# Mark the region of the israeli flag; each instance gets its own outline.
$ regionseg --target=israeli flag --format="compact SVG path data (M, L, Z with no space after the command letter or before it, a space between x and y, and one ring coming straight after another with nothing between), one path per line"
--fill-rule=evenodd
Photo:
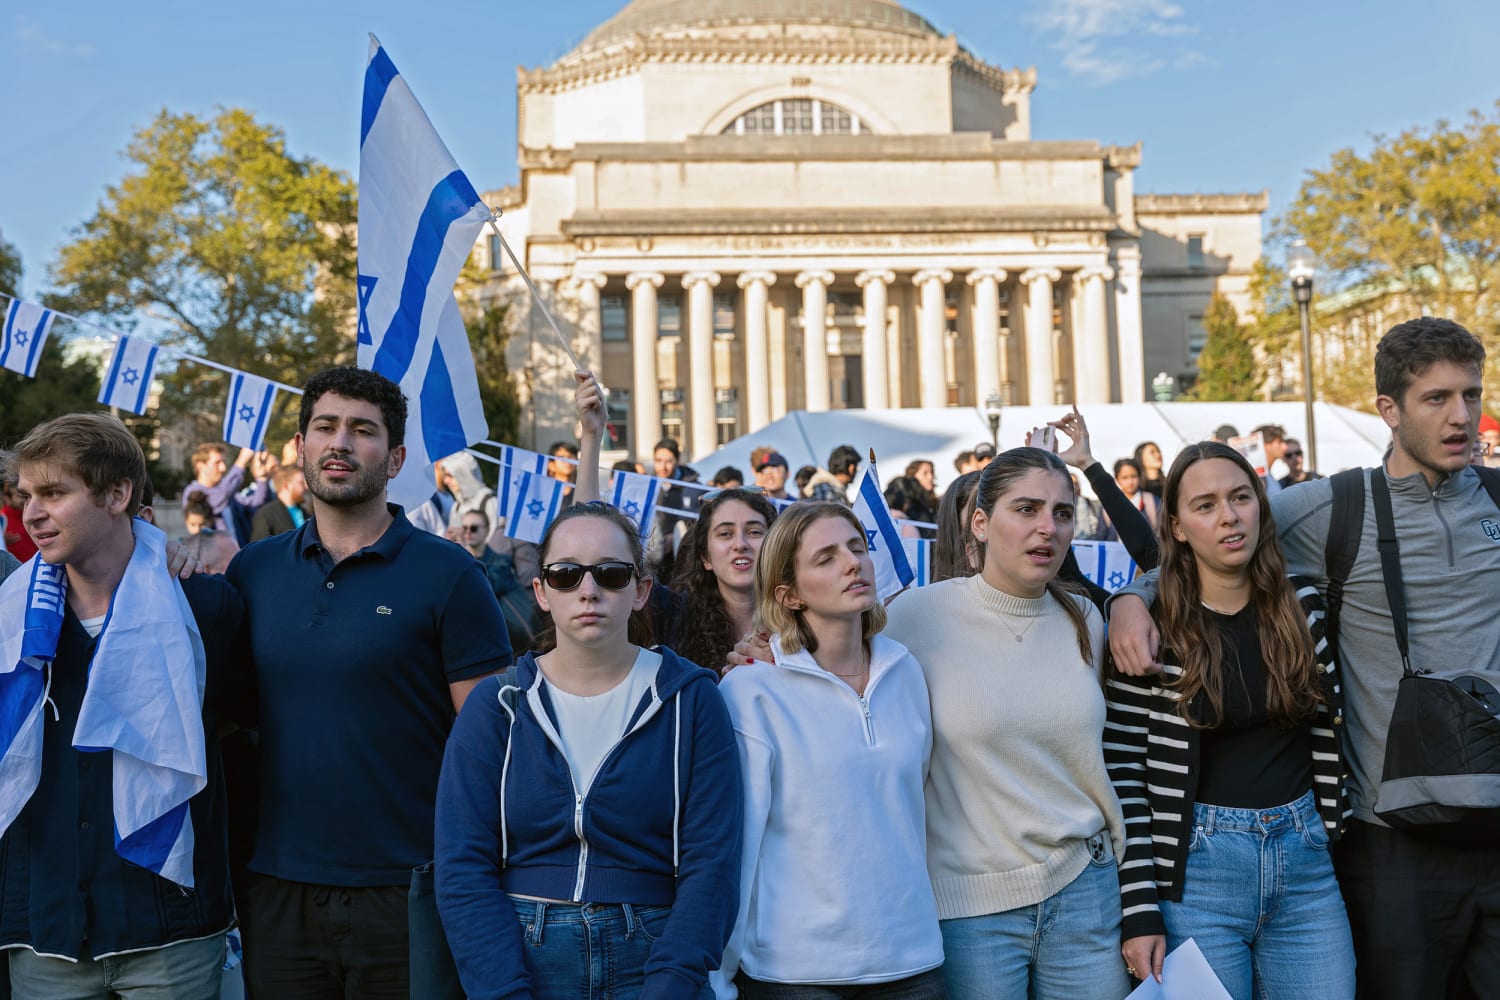
M922 587L931 583L931 560L934 541L928 539L903 537L902 542L908 561L914 572L913 586Z
M611 503L638 524L640 536L644 539L650 532L658 496L661 488L661 482L657 477L620 471L614 474L611 495Z
M407 457L401 473L389 486L392 501L413 509L431 493L433 463L487 437L487 427L471 350L453 290L461 269L490 213L451 155L379 41L371 36L370 55L364 80L359 183L357 362L399 383L408 400Z
M1132 581L1136 575L1137 565L1131 557L1123 544L1117 541L1074 541L1072 548L1082 573L1100 587L1111 592L1117 591Z
M539 544L545 532L557 515L561 507L565 483L549 477L528 472L523 474L514 503L514 508L509 514L506 526L506 536Z
M248 448L254 451L262 450L270 415L277 390L275 384L261 377L238 371L232 375L229 395L225 413L223 438L231 445Z
M151 383L154 378L159 348L156 344L142 338L120 335L117 341L111 361L102 385L98 401L102 404L128 410L137 415L145 412Z
M0 346L0 366L28 377L35 377L42 349L55 317L53 312L37 304L12 299L7 311Z
M874 461L864 468L854 502L853 512L865 528L869 552L875 567L877 592L883 602L913 583L916 575L907 556L897 523L891 514L880 489Z
M501 465L499 481L498 510L501 516L509 518L519 492L523 477L529 473L539 476L545 475L548 462L547 456L512 446L504 446L501 450Z

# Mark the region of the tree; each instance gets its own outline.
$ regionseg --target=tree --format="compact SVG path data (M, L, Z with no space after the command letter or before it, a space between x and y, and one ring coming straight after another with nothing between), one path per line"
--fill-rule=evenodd
M1327 277L1320 275L1320 287L1361 292L1361 299L1384 298L1398 306L1386 315L1387 324L1424 313L1450 317L1467 326L1494 352L1500 330L1500 173L1500 105L1487 116L1476 110L1458 127L1441 120L1429 128L1414 127L1394 137L1375 136L1367 154L1347 148L1335 153L1327 169L1309 171L1298 195L1276 227L1284 237L1300 237L1317 253ZM1497 388L1495 366L1489 366L1487 384L1492 399ZM1365 367L1363 393L1367 399L1373 392L1371 370ZM1352 366L1368 360L1347 355Z
M52 267L52 279L60 291L48 301L72 313L102 317L128 331L142 315L162 324L162 342L246 371L296 385L324 366L353 360L356 190L346 174L288 153L283 132L238 109L223 109L210 119L164 111L134 136L123 154L130 168L122 181L109 187L93 216L82 224ZM228 384L224 373L184 363L164 372L160 419L187 429L193 438L217 439ZM295 407L286 400L268 438L273 443L295 430Z
M472 254L460 275L457 287L458 299L473 353L479 387L484 406L489 439L504 443L519 441L521 407L505 356L512 333L507 323L509 307L503 300L484 298L482 291L488 276Z
M1241 324L1235 308L1226 298L1215 294L1206 309L1202 320L1206 335L1206 343L1198 359L1199 376L1190 393L1194 399L1205 401L1253 401L1263 378L1250 329Z

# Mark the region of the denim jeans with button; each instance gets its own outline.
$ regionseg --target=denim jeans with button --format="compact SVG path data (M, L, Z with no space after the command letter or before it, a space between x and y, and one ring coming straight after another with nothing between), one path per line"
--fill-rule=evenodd
M940 921L945 953L944 972L949 996L966 1000L1119 1000L1130 991L1120 950L1121 905L1117 863L1107 830L1088 839L1092 860L1072 882L1041 903L992 914Z
M1329 840L1311 791L1294 802L1266 810L1235 809L1196 804L1180 902L1160 901L1170 950L1191 936L1234 1000L1348 1000L1355 996L1355 966L1350 928L1329 853Z
M652 946L664 930L672 908L664 906L634 906L630 904L571 904L547 902L511 896L522 930L526 968L533 1000L637 1000L645 986L644 967ZM713 1000L713 991L706 983L699 994L700 1000Z

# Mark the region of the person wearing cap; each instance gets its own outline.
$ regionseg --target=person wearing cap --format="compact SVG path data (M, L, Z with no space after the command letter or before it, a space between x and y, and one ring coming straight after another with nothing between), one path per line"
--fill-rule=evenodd
M981 471L995 458L997 453L994 445L988 442L981 442L974 447L973 458L975 465L974 471Z
M789 472L787 459L776 450L756 454L754 464L756 483L769 497L777 499L790 499L785 487Z

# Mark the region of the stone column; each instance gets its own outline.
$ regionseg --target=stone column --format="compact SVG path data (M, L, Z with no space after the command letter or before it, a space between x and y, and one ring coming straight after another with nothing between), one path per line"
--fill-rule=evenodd
M603 274L574 275L579 297L578 323L576 329L575 349L578 353L580 362L594 371L597 376L602 365L603 344L602 335L601 290L607 282L607 276Z
M642 455L646 444L653 443L659 438L661 430L660 390L656 356L658 335L657 291L664 282L664 275L658 272L635 272L626 276L626 286L632 293L632 422L631 445L636 455Z
M1116 286L1115 291L1117 349L1120 369L1120 401L1124 403L1141 403L1146 399L1142 309L1141 304L1141 254L1138 244L1131 243L1118 247L1115 253Z
M1061 272L1055 268L1039 267L1029 269L1021 274L1019 280L1023 286L1029 286L1029 298L1025 318L1025 358L1027 373L1027 404L1049 406L1055 404L1056 380L1054 368L1053 325L1053 283L1060 280Z
M835 277L830 271L815 270L799 273L794 282L803 292L802 318L804 341L805 409L810 412L828 411L830 405L829 369L827 357L826 318L827 289Z
M1108 318L1106 304L1106 284L1114 278L1114 270L1106 265L1085 267L1075 275L1074 280L1081 285L1083 293L1083 335L1074 341L1075 399L1078 404L1108 404L1111 400L1110 357L1108 337Z
M749 433L759 429L771 421L768 339L768 289L776 280L775 274L768 271L743 272L737 279L737 284L744 292L745 338L746 429Z
M952 279L952 272L944 269L926 269L915 273L913 283L920 291L920 315L918 333L918 350L920 386L920 405L925 408L939 408L947 405L947 385L943 339L946 331L944 286Z
M716 408L713 363L713 289L719 284L720 276L712 272L691 272L683 276L682 284L689 297L689 402L690 454L696 457L709 454L716 449Z
M887 287L894 279L894 273L888 270L866 270L856 275L856 282L863 290L864 327L862 349L863 399L865 408L886 408L890 406L886 316L888 301Z
M975 305L974 324L974 338L975 400L981 407L991 394L998 395L1000 390L999 335L999 285L1009 276L1003 268L992 267L976 269L968 274L965 282L974 288Z

